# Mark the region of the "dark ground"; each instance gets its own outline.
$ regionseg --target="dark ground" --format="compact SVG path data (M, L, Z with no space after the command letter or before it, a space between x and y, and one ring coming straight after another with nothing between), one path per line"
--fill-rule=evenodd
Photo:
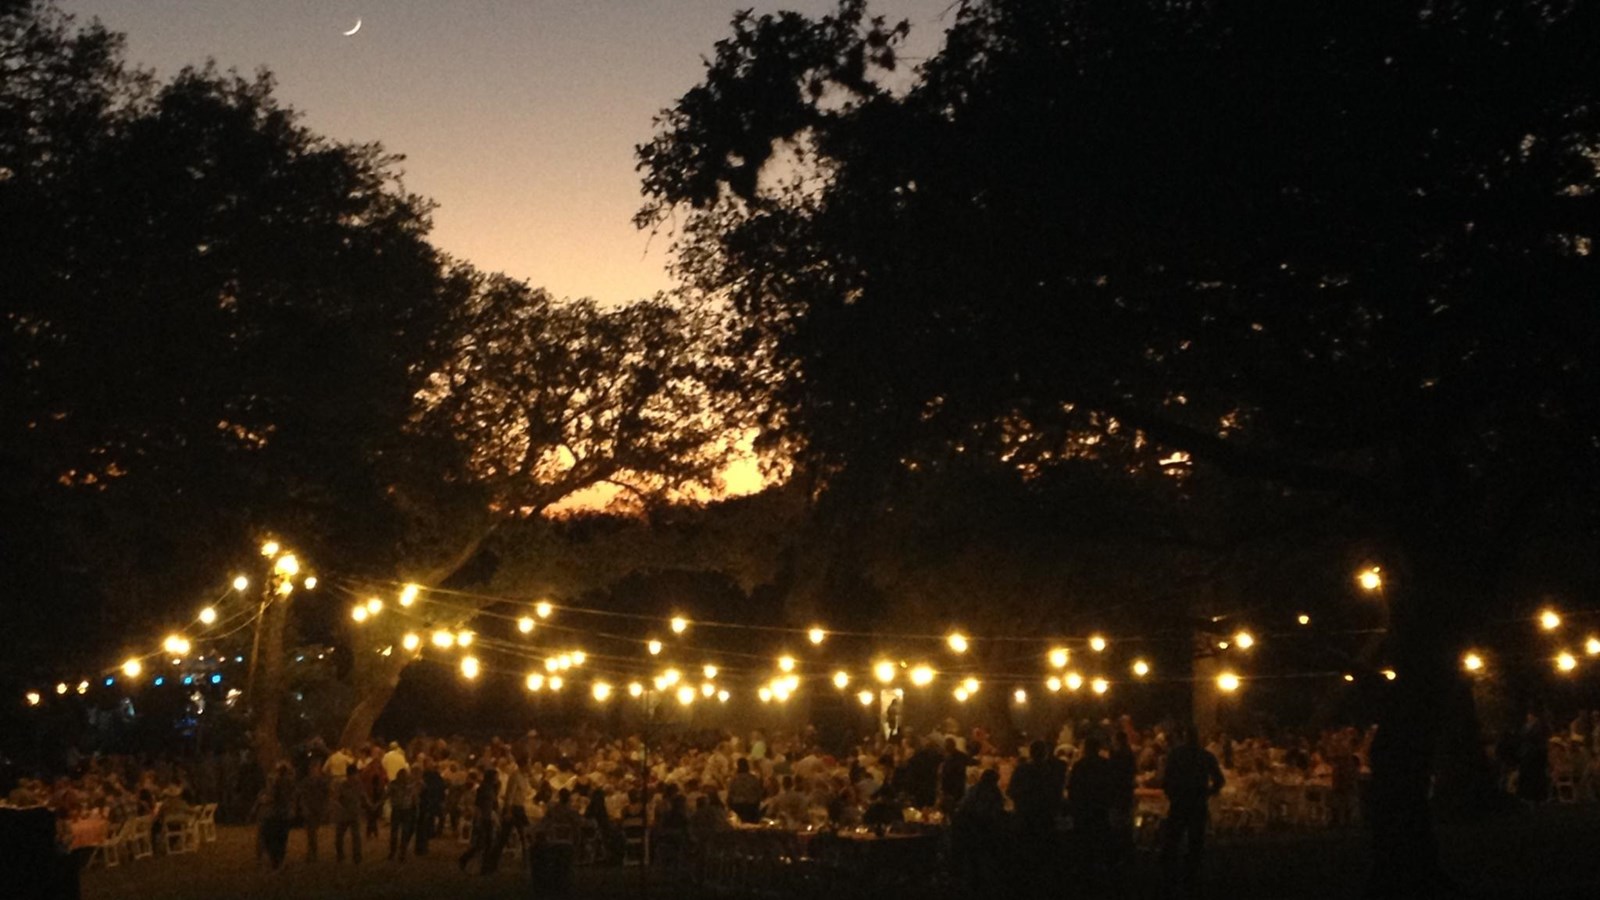
M510 860L495 876L464 875L456 868L455 857L462 848L451 839L436 846L440 853L399 864L370 856L361 866L304 863L301 833L291 838L289 865L280 873L263 872L254 862L254 830L222 826L218 842L193 855L145 860L107 871L97 867L83 876L84 900L218 900L222 898L353 898L379 900L505 898L534 896L526 872ZM1475 900L1600 897L1600 805L1553 807L1443 828L1442 841L1445 866ZM1262 900L1360 897L1368 853L1362 831L1315 834L1276 833L1214 842L1207 866L1206 897L1222 900ZM703 893L653 872L648 883L637 868L589 868L577 870L576 897L697 897ZM1120 898L1157 898L1155 860L1141 852ZM1059 896L1085 897L1080 887L1065 882Z

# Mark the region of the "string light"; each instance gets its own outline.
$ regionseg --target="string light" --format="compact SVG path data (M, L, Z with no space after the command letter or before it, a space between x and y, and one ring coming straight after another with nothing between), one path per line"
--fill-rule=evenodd
M650 639L647 644L647 649L650 655L655 656L661 653L663 646L660 640Z
M610 685L604 682L595 682L592 686L591 694L596 701L603 702L607 700L611 695L612 689Z
M277 559L274 565L274 570L275 574L285 577L292 577L299 573L300 567L297 558L294 554L290 553L282 556Z
M417 650L420 645L420 637L415 633L407 632L402 639L402 646L409 652L413 652Z
M957 687L953 692L953 697L959 702L964 703L970 698L970 692L963 687Z
M402 607L409 607L413 605L418 598L420 591L420 586L414 583L407 583L402 588L399 594L398 601Z
M703 697L710 699L716 694L716 687L710 682L704 682L701 686L700 691Z
M1089 639L1089 646L1095 652L1103 652L1107 646L1107 641L1103 636L1095 635Z
M1342 677L1343 681L1349 683L1353 683L1355 680L1355 676L1350 673L1345 673Z
M376 616L384 609L384 603L379 597L371 597L366 602L366 608L370 616Z
M80 695L86 694L89 688L89 682L86 679L77 685L76 692Z
M1547 631L1552 631L1557 629L1561 626L1562 620L1559 614L1553 609L1544 609L1539 616L1539 621L1541 628Z
M1362 589L1369 592L1376 591L1382 587L1383 581L1380 568L1375 565L1360 572L1357 576L1357 582Z
M63 682L57 684L55 690L58 695L64 695L69 691L69 686Z
M280 551L280 546L278 542L274 540L270 540L263 543L260 549L262 555L268 557L275 556Z
M1397 671L1391 668L1386 668L1381 671L1382 676L1389 681L1393 681L1397 679Z
M832 682L836 688L842 690L848 687L850 681L850 677L847 672L841 670L835 672L832 677Z
M558 671L560 667L559 657L547 657L544 661L544 665L547 671L552 673Z
M1150 671L1150 667L1146 661L1142 659L1136 659L1132 666L1133 675L1142 678L1148 675Z
M519 618L517 624L518 630L523 634L529 634L535 629L535 620L531 617L526 616Z
M1600 637L1596 637L1590 636L1585 643L1585 650L1586 654L1591 656L1600 655Z
M874 664L873 669L874 677L883 684L888 684L893 682L896 672L896 666L891 662L887 660L880 660Z
M1254 646L1255 640L1253 636L1249 631L1241 630L1234 636L1234 642L1241 650L1247 650Z
M715 679L717 676L719 671L717 666L713 664L707 664L703 666L702 672L706 679Z
M136 658L130 658L123 663L121 670L126 677L131 679L139 677L143 670L142 662Z
M571 653L570 658L573 665L581 666L585 664L587 657L585 652L581 650L576 650Z
M631 697L638 698L642 696L644 690L643 685L638 682L631 682L628 686L628 692Z
M1484 662L1481 656L1474 652L1469 652L1463 656L1462 663L1465 670L1474 673L1481 671L1484 667Z
M772 699L773 695L771 690L768 686L763 686L758 689L758 697L762 703L769 703Z
M1050 676L1046 681L1046 688L1053 693L1059 692L1062 687L1062 680L1056 676Z
M1563 672L1571 672L1577 668L1577 659L1570 653L1563 650L1556 658L1556 664L1558 669Z
M308 590L314 590L317 586L319 582L317 576L307 576L303 581L304 587Z
M439 629L433 632L431 636L432 643L437 647L442 649L446 649L453 646L455 639L453 634L447 630Z
M1016 703L1023 704L1027 702L1028 696L1026 690L1021 688L1019 688L1014 691L1013 697Z
M554 692L559 692L564 686L564 679L558 675L549 678L547 683L550 690Z
M731 696L730 691L723 689L717 692L717 700L722 703L727 703Z
M470 646L473 642L475 637L474 632L467 630L462 630L455 635L455 643L460 647L464 648Z
M1307 614L1303 613L1297 616L1297 621L1300 626L1308 626L1311 621L1311 617Z
M857 698L862 706L871 706L876 698L873 692L869 690L862 690L857 694Z
M1082 676L1075 672L1071 672L1066 675L1065 684L1068 690L1075 692L1081 689L1083 682Z
M960 632L953 632L946 639L947 644L952 651L959 654L967 652L969 645L968 638Z
M535 612L538 617L542 619L548 619L553 611L553 605L548 601L539 601L535 606Z
M1106 679L1097 677L1091 681L1091 689L1095 694L1102 695L1106 693L1109 688L1109 683Z
M676 668L669 668L663 672L663 677L667 686L677 685L681 679L681 674Z
M680 616L674 616L670 621L670 627L673 633L682 635L687 630L688 624L688 620Z
M237 575L232 582L232 586L235 591L242 592L248 588L249 584L249 579L243 575Z
M1049 651L1048 658L1051 666L1058 669L1066 668L1070 660L1070 653L1068 649L1063 647L1056 647Z
M25 693L25 699L28 706L37 706L42 702L42 698L39 692L31 690Z
M181 635L171 634L164 639L162 646L166 653L179 657L185 656L190 652L191 646L189 641Z
M545 677L542 673L532 672L527 675L525 681L527 689L531 692L538 692L543 689L545 682Z
M687 706L691 705L695 698L695 692L693 688L687 685L680 686L676 693L676 697L680 705Z
M1217 676L1216 682L1218 689L1225 693L1231 693L1237 691L1241 684L1241 680L1238 675L1231 672L1225 672Z
M352 608L351 613L351 618L358 623L364 623L370 617L367 608L363 605L357 605Z
M463 676L469 680L477 678L480 672L480 664L478 659L473 656L466 656L461 659L460 664L460 669Z
M285 579L278 584L275 592L286 597L294 592L295 587L292 581Z
M560 654L557 658L558 668L562 670L566 670L571 668L574 663L570 654Z
M969 694L974 694L978 692L981 683L974 677L968 677L963 681L961 686Z
M912 684L919 687L924 687L932 683L935 677L934 669L924 664L919 664L911 669L909 675Z
M777 661L777 665L781 672L792 672L795 666L795 659L791 656L785 655L779 657Z
M216 609L211 606L207 606L200 611L198 618L201 623L208 626L213 624L217 621L218 615Z
M781 703L787 702L792 692L791 687L786 683L781 682L772 684L772 693L774 698Z
M809 630L807 635L810 642L814 645L818 645L822 644L826 637L826 632L820 627L813 626Z

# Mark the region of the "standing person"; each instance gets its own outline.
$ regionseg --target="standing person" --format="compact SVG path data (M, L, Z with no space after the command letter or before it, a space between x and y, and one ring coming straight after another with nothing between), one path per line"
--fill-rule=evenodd
M736 772L729 781L727 791L729 808L738 815L742 823L757 823L760 819L760 808L765 792L760 778L751 772L749 760L742 757L736 761Z
M1035 739L1029 747L1029 760L1018 766L1010 781L1008 793L1013 803L1020 825L1026 871L1025 878L1036 895L1042 894L1048 879L1045 873L1052 868L1057 813L1060 809L1065 783L1065 766L1052 756L1049 742Z
M1549 748L1550 730L1538 713L1530 711L1527 715L1520 737L1517 756L1518 762L1517 797L1530 804L1539 804L1548 800L1549 786Z
M395 860L397 851L399 861L404 862L416 825L420 791L420 782L412 779L407 768L396 770L393 780L386 786L386 794L390 809L390 830L388 859Z
M387 780L393 780L399 771L411 768L405 753L398 742L389 742L388 750L382 757L382 762Z
M306 834L306 861L312 862L318 861L319 830L328 820L332 798L331 780L322 766L312 766L298 787L297 798Z
M533 794L532 787L526 774L527 763L525 759L512 763L506 778L506 787L501 807L501 825L498 839L492 850L485 858L483 868L486 873L496 869L505 847L509 842L514 831L520 842L526 844L528 824L527 807L531 803Z
M266 852L273 870L281 868L285 860L288 837L294 809L295 781L293 768L286 760L277 764L267 785L260 827L262 845Z
M972 758L959 747L958 740L952 736L944 739L944 757L938 767L938 801L940 810L948 816L953 814L967 792L967 768L973 764Z
M1169 803L1169 815L1164 828L1161 853L1164 873L1170 885L1176 885L1179 875L1180 849L1188 842L1182 857L1182 883L1191 889L1196 888L1202 864L1209 799L1221 790L1226 783L1216 756L1199 745L1192 725L1182 725L1177 730L1177 742L1167 755L1162 781Z
M1137 767L1137 761L1130 736L1131 724L1125 715L1123 721L1124 727L1114 733L1107 768L1109 822L1109 846L1113 870L1119 870L1130 859L1133 848L1133 814Z
M1097 871L1107 860L1111 798L1110 762L1102 755L1102 738L1097 734L1091 734L1085 739L1082 756L1072 765L1068 785L1068 801L1071 812L1074 843L1078 859Z
M470 846L458 860L458 865L464 872L473 858L482 853L485 858L484 866L485 874L493 869L488 867L487 858L495 832L495 811L499 797L498 771L490 764L484 768L481 782L476 789L473 798L473 816Z
M441 831L446 790L446 784L438 769L437 761L431 757L421 757L422 768L421 787L419 798L419 817L416 840L416 855L427 856L429 840Z
M365 792L352 764L346 767L345 777L338 780L333 789L332 816L335 827L335 841L336 861L343 863L346 832L351 837L352 861L359 865L362 855L362 817L367 801Z
M367 761L359 773L359 777L366 795L365 811L366 815L366 837L377 839L379 835L379 829L388 778L384 767L382 750L375 744L371 746Z

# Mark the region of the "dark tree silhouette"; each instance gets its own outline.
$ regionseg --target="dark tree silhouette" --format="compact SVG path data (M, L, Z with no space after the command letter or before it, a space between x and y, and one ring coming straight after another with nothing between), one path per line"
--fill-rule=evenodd
M832 489L886 484L973 455L1043 478L1089 440L1122 442L1132 461L1183 450L1197 463L1286 492L1323 496L1364 527L1374 556L1390 575L1391 652L1402 675L1390 692L1374 757L1375 892L1419 897L1439 885L1427 790L1436 761L1443 795L1458 792L1472 761L1469 697L1456 662L1463 643L1506 600L1498 585L1532 522L1551 516L1593 521L1596 448L1597 269L1592 250L1600 125L1600 61L1587 45L1600 16L1592 5L1503 2L963 2L941 48L899 92L885 85L904 28L868 17L864 2L847 0L829 17L739 15L698 85L662 116L656 138L638 150L647 200L639 223L659 227L677 215L681 273L691 286L731 298L776 372L767 425Z

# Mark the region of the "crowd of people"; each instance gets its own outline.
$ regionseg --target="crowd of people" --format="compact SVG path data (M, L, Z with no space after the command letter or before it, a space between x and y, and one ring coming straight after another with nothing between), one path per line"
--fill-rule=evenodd
M1176 878L1196 877L1210 819L1224 787L1250 795L1256 785L1280 783L1320 785L1327 814L1318 824L1340 825L1357 820L1375 730L1344 727L1311 734L1196 739L1191 729L1170 723L1141 728L1124 718L1066 726L1047 738L1003 748L981 728L962 729L950 720L922 735L909 728L829 751L812 728L790 733L689 732L664 735L649 744L637 735L617 738L586 729L552 738L533 731L511 740L430 737L333 749L318 740L296 747L267 774L251 766L247 755L203 758L188 766L118 757L83 759L74 773L49 781L22 779L5 796L8 806L52 809L63 849L82 843L84 818L102 818L109 829L135 815L182 823L204 802L233 803L235 816L257 822L262 856L275 868L287 862L292 831L301 830L306 861L323 857L323 829L332 830L334 861L355 864L383 849L396 862L435 851L440 836L454 837L460 867L494 872L509 847L523 852L547 833L575 834L593 860L621 863L632 848L643 861L645 837L657 862L685 859L717 832L756 827L802 830L937 828L945 832L956 869L980 879L1002 849L1045 866L1061 848L1062 824L1090 870L1114 874L1133 847L1142 807L1159 807L1161 856ZM1600 781L1600 713L1584 713L1558 734L1533 716L1521 732L1488 751L1502 765L1502 787L1525 800L1594 800Z

